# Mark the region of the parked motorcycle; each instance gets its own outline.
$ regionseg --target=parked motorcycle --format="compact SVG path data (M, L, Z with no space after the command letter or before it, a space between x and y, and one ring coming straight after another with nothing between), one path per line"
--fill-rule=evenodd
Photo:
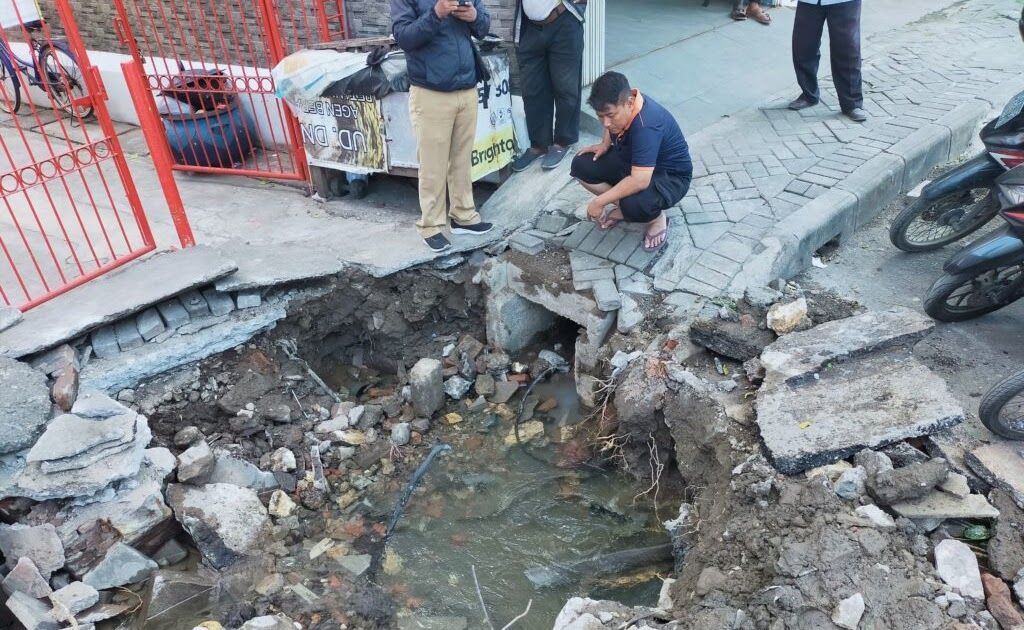
M998 213L999 205L993 193L996 178L1011 169L1024 163L1024 93L1020 93L1008 102L999 117L986 124L979 135L986 148L984 152L943 174L936 180L924 183L918 196L896 218L890 228L890 239L894 246L909 253L934 250L961 239L985 225Z
M1024 440L1024 370L1005 379L997 384L982 398L979 409L979 415L982 422L990 431L1002 437L1014 440Z
M995 184L995 196L1006 224L977 240L952 257L944 266L944 275L937 279L927 292L924 302L924 311L934 319L947 322L967 320L992 312L1010 304L1024 296L1024 166L1018 166L998 177Z

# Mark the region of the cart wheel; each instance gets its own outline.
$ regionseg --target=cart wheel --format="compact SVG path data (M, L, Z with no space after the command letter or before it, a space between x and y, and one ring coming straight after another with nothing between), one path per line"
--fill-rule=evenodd
M367 196L368 189L368 179L356 179L348 183L351 196L355 199L361 199Z

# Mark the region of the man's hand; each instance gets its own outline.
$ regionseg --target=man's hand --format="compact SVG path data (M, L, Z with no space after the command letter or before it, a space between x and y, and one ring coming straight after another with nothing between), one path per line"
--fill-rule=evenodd
M599 197L595 197L587 206L587 215L589 220L601 224L604 218L604 212L606 205L605 203L599 201Z
M458 0L438 0L434 8L435 13L439 18L444 19L459 8Z
M455 17L468 23L472 23L476 21L478 16L478 13L473 3L465 5L459 5L457 9L454 12Z
M593 160L595 161L607 153L610 147L608 144L601 143L593 145L580 149L576 155L593 154Z

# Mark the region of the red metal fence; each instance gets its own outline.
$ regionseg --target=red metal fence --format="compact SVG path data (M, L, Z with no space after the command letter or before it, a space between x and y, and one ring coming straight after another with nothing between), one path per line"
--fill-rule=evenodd
M285 104L277 99L270 69L291 52L316 42L346 36L343 0L116 0L117 28L134 59L137 72L144 77L145 89L132 91L137 110L151 117L141 123L152 130L162 125L173 170L301 180L308 180L308 169L297 122Z
M155 243L105 104L106 95L98 73L88 59L67 0L57 0L58 17L68 41L54 39L45 22L33 22L19 12L18 27L0 33L0 246L0 304L28 309L153 250ZM178 216L182 245L192 244L186 220Z

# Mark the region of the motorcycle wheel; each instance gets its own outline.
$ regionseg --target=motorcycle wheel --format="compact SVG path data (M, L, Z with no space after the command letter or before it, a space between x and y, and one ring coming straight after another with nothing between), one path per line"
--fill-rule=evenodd
M1020 262L1010 265L991 268L976 274L945 274L935 281L928 291L924 300L924 310L931 318L945 322L955 322L969 320L997 310L1012 303L1024 295L1024 291L1019 290L1010 295L1002 296L997 294L1024 274L1024 263Z
M901 211L890 227L890 239L893 245L899 249L910 253L934 250L959 240L980 228L998 213L998 203L988 186L974 189L957 191L935 200L917 199Z
M1015 440L1024 440L1024 370L1011 376L997 384L982 398L979 408L979 415L982 422L990 431L1004 438Z

